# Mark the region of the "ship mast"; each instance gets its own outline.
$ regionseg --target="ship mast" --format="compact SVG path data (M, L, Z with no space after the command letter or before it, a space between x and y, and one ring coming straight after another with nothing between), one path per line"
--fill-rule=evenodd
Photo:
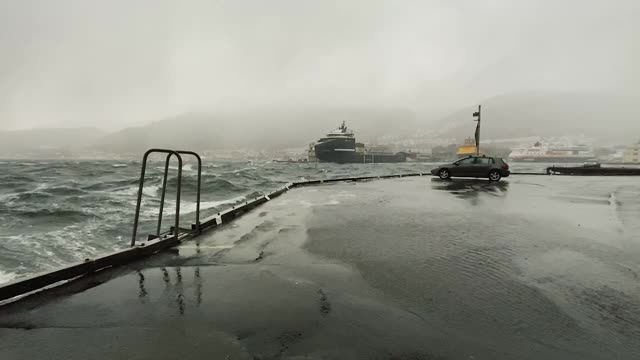
M479 156L480 150L480 133L481 113L481 105L478 105L478 111L473 113L472 117L477 117L477 120L473 120L478 122L477 123L477 124L475 132L476 154L478 156Z

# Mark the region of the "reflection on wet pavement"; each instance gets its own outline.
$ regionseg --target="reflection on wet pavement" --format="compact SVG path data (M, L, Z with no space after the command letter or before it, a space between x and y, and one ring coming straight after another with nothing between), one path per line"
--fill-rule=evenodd
M509 181L503 181L496 182L478 179L457 179L443 180L436 178L431 179L431 187L436 190L446 191L460 198L469 200L472 205L478 205L478 198L484 194L496 196L505 196L507 191L509 188Z
M138 278L138 286L139 288L138 297L141 304L146 304L154 294L149 294L146 282L149 281L144 274L155 273L160 273L163 287L162 297L166 299L175 299L175 304L179 314L184 315L187 305L187 298L185 295L183 280L183 268L174 266L173 271L175 274L173 282L167 268L163 267L161 268L150 268L143 270L137 270ZM188 303L194 303L196 307L201 306L203 295L203 284L201 276L201 271L199 266L184 268L193 272L193 281L186 286L193 287L193 299L189 299ZM153 284L152 289L158 289L158 284ZM157 280L158 278L154 276L152 279Z

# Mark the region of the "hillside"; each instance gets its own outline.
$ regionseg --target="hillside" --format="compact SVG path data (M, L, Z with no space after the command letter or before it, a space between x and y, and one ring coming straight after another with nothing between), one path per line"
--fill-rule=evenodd
M401 110L293 110L289 111L270 110L266 111L225 114L185 114L161 120L142 127L128 128L108 135L98 141L94 147L103 151L120 152L139 152L151 147L162 147L201 150L242 148L263 149L270 149L296 147L305 147L339 125L343 120L347 120L347 125L355 130L358 138L364 140L380 136L391 130L395 133L411 131L416 126L414 113Z
M475 124L471 115L477 106L464 107L441 120L430 123L407 109L298 109L291 110L273 109L228 113L187 113L163 119L144 126L127 128L109 134L93 128L72 128L40 129L0 132L0 157L27 156L42 157L53 156L78 157L105 154L138 154L149 148L156 147L191 149L197 151L244 148L258 150L268 149L301 148L318 139L344 121L354 130L359 141L368 142L379 140L414 138L421 133L434 134L441 138L455 138L458 143L473 135ZM541 136L583 135L604 142L632 143L640 139L640 109L631 99L605 94L583 93L518 93L492 97L481 102L483 106L482 138L486 140Z
M640 107L630 99L607 94L581 93L519 93L493 97L482 101L482 136L486 139L504 139L531 136L544 136L583 135L604 141L617 141L630 142L640 138ZM460 142L466 137L473 136L475 125L471 114L477 109L477 104L459 110L437 123L435 129L442 137L454 137Z
M31 151L40 151L45 152L50 149L69 149L83 147L93 144L107 134L100 130L93 128L43 128L38 129L7 131L0 132L0 152L3 154L12 154Z

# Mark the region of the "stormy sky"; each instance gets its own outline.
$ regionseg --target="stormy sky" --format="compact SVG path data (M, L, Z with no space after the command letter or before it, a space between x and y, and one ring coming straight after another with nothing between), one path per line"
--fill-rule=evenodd
M223 0L170 1L166 0L0 0L0 130L39 127L94 126L111 130L144 123L184 112L205 111L230 111L267 108L364 108L379 107L409 109L430 118L498 94L526 91L558 91L609 92L631 97L640 95L640 0L391 0L387 1Z

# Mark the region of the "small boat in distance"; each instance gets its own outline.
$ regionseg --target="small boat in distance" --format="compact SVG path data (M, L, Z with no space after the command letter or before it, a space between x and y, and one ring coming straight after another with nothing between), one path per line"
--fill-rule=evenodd
M478 152L478 149L477 149L475 140L472 138L466 138L463 145L459 146L457 152L457 157L460 158L468 157L469 156L482 155L485 153L481 152Z
M311 145L316 159L321 162L344 163L392 163L405 162L407 158L407 153L400 152L394 153L378 149L368 148L362 143L357 143L353 131L347 128L346 123L343 121L339 127L328 134Z
M596 176L640 176L640 168L636 167L602 167L600 163L594 162L589 162L579 166L553 166L547 168L547 174L564 175Z

